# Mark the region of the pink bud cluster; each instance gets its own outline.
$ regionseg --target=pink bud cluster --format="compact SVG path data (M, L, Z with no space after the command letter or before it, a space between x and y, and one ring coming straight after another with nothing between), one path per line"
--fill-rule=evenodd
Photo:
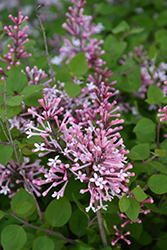
M28 19L28 16L23 17L21 12L19 12L18 17L13 18L13 16L9 14L9 18L13 21L15 25L14 28L11 24L9 27L5 26L4 29L11 38L12 38L13 42L13 46L9 44L8 45L9 51L8 53L4 55L4 58L0 57L0 60L5 62L6 63L8 64L7 69L10 70L12 65L18 65L20 64L19 60L25 58L32 56L29 54L23 49L26 47L22 46L29 41L28 36L26 33L28 26L24 26L23 30L21 30L21 24ZM3 72L4 73L2 69L1 70L1 74L4 75Z
M100 46L103 42L103 40L98 41L96 38L91 38L91 34L92 35L96 33L99 33L103 28L102 24L98 24L97 27L95 24L91 23L92 17L93 16L87 16L83 14L84 10L83 6L85 5L86 1L81 1L81 0L77 3L74 1L72 1L75 7L74 8L70 7L69 8L69 9L71 13L66 13L67 18L66 23L65 23L61 26L66 29L71 36L71 40L67 39L64 39L64 44L60 49L60 55L56 56L52 59L52 63L59 65L63 60L67 58L66 63L68 64L75 55L80 52L85 52L86 59L88 63L90 68L94 66L99 67L100 67L107 63L100 58L98 57L103 54L104 54L104 51L100 49L102 48Z
M13 196L19 189L20 187L24 187L27 190L22 174L19 167L16 162L10 159L6 167L2 164L0 164L0 186L1 188L0 193L6 195L9 193L9 197ZM23 170L27 180L32 190L37 196L41 196L41 193L39 192L41 188L37 185L34 184L33 181L40 172L38 171L41 167L40 162L42 160L36 159L34 162L30 163L30 159L28 157L24 157L24 162L20 165ZM16 188L13 187L17 186L16 187ZM17 189L17 190L14 189L18 188Z
M35 184L42 185L46 183L52 183L50 187L42 195L46 195L50 189L64 183L64 185L59 192L54 192L52 196L57 198L62 197L66 186L71 176L73 175L82 182L88 183L87 189L81 189L80 193L90 192L90 204L86 209L87 213L91 208L94 212L101 208L106 209L106 205L103 205L103 202L109 201L115 196L121 197L123 193L128 192L127 184L129 181L129 177L135 174L127 171L133 167L127 163L125 155L129 152L124 149L123 141L119 132L122 128L119 124L124 123L123 119L119 119L120 114L116 113L119 107L115 107L116 101L109 103L108 99L112 97L111 87L107 86L102 82L100 87L95 87L93 94L92 106L88 107L85 104L84 108L76 111L78 118L72 116L69 112L65 113L62 121L60 118L63 108L59 106L60 102L60 98L55 98L52 102L48 102L45 95L39 101L44 110L42 116L28 108L28 112L36 116L40 127L35 127L30 123L27 127L28 138L34 135L39 135L45 140L45 144L36 144L34 152L43 151L38 156L42 156L51 152L57 152L58 154L54 159L50 158L48 161L49 170L42 169L40 170L44 175L47 180L42 180L40 177L34 181ZM66 163L57 158L62 154L67 158ZM99 202L97 207L94 205L96 200ZM62 139L65 143L59 143Z
M115 236L116 234L117 239L112 241L111 244L114 246L118 241L122 239L123 240L128 244L131 244L130 240L128 240L124 237L127 235L130 235L130 232L129 231L123 234L123 232L129 222L130 224L134 223L133 221L129 219L127 215L124 213L120 213L118 212L119 217L120 217L122 221L123 219L123 223L121 225L121 230L118 230L117 226L115 224L113 227L116 231ZM140 215L141 213L145 214L150 213L150 210L149 209L143 210L144 203L152 203L154 202L152 198L150 197L145 200L141 202L140 203ZM137 218L136 222L139 223L143 222L142 221L141 219ZM131 196L134 198L136 197Z
M29 80L28 85L36 85L40 83L40 84L45 86L49 84L49 83L53 81L50 79L47 81L43 83L40 82L48 76L42 69L38 69L37 65L36 67L35 65L31 70L29 66L27 66L26 69L26 71L29 77Z

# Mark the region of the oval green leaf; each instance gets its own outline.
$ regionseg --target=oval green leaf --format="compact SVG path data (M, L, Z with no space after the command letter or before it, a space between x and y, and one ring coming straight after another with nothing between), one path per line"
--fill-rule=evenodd
M14 212L21 215L22 213L24 215L30 212L30 211L33 207L33 204L27 201L23 201L19 203L18 203L16 207L15 206L15 211Z
M35 202L32 196L26 191L22 188L12 197L11 206L12 212L13 210L15 214L20 217L23 218L30 216L35 210L36 206ZM27 211L26 204L28 205L28 209ZM31 207L30 209L30 205L31 203Z
M149 185L149 189L150 187L151 191L157 194L163 194L167 192L167 176L162 174L158 174L151 176L148 183Z
M68 65L71 72L76 76L80 76L86 73L88 69L88 64L85 57L85 53L83 52L84 53L79 53L70 61L69 65Z
M134 190L132 192L136 199L140 202L144 201L147 197L147 196L144 192L140 187L138 187L134 188Z
M32 250L54 250L55 248L54 249L54 244L53 242L49 237L45 236L41 236L39 237L34 241Z
M127 211L128 207L129 209L130 203L130 202L128 198L124 195L119 201L119 207L121 212L123 212Z
M129 197L130 205L127 211L125 211L126 214L129 218L131 220L134 222L136 222L137 219L140 211L140 207L139 203L134 199L135 198Z
M27 238L26 239L26 234L24 230L21 226L17 225L10 225L6 227L5 227L2 232L1 236L1 240L2 244L4 250L18 250L23 247L25 243Z
M46 219L52 226L59 227L63 226L69 219L71 215L71 205L67 199L68 198L63 197L62 198L53 200L48 206L45 213Z

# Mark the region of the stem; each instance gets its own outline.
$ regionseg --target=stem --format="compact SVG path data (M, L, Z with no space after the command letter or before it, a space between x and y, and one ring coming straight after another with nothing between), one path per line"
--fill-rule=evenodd
M149 162L155 158L157 157L157 155L153 155L151 158L146 161L140 162L142 163L138 163L132 164L135 166L145 164L148 162Z
M97 214L98 223L100 231L101 237L103 244L104 247L108 245L107 242L107 241L104 228L103 225L102 217L100 211L101 210L97 210L96 214ZM99 201L95 200L95 205L96 209L98 206L98 202Z
M39 11L40 8L44 6L44 4L42 4L38 6L36 10L37 15L41 28L43 35L45 48L47 60L48 60L48 64L50 69L50 73L52 80L53 85L55 84L55 80L52 66L49 55L48 49L46 36L45 32L45 28L43 26L42 21L40 17L41 13Z
M57 236L68 242L72 244L75 244L76 246L76 241L71 239L69 239L60 234L55 232L51 229L52 230L49 230L39 227L33 225L19 218L12 213L8 214L5 215L8 215L13 216L15 218L21 222L22 222L24 226L28 226L32 228L46 232L49 234L52 234Z
M5 116L6 126L8 131L9 137L10 142L17 161L17 164L19 167L24 180L25 186L26 184L27 189L32 196L36 204L36 206L40 220L41 220L43 224L44 223L44 219L43 218L42 213L39 206L37 201L26 178L25 174L22 168L21 163L16 151L15 145L13 141L9 126L7 115L7 111L6 96L6 80L5 78L4 85L4 102Z

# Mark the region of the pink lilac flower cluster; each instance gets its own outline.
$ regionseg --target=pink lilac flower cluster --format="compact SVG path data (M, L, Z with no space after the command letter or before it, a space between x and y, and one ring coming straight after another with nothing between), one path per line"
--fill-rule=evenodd
M80 52L85 52L86 59L89 65L89 69L90 68L94 66L96 67L100 67L105 64L106 64L99 56L105 53L104 52L101 48L100 46L103 42L103 40L98 41L96 38L91 38L91 35L101 32L103 28L102 24L94 25L96 24L91 23L92 17L93 16L89 16L83 15L84 9L83 7L86 3L86 1L79 0L77 4L75 1L71 1L75 7L74 8L70 7L69 6L69 10L72 12L66 14L67 18L66 23L64 23L62 27L66 29L69 33L71 36L71 41L68 39L64 39L64 44L60 49L60 55L56 56L52 59L52 63L59 65L64 59L67 59L66 62L67 65L75 55Z
M120 107L115 107L116 101L109 103L108 99L112 97L111 87L106 85L102 82L100 86L95 88L93 94L95 98L92 101L92 108L85 105L83 109L77 110L78 121L68 111L62 120L60 119L63 108L59 106L61 98L55 98L52 102L48 102L45 95L38 101L44 109L42 116L28 108L29 113L37 116L37 120L41 127L34 127L31 122L27 127L27 132L28 138L34 135L40 135L46 142L42 144L36 144L35 152L40 151L46 151L38 154L42 156L51 152L57 153L54 159L49 158L48 162L49 170L43 168L40 170L44 175L47 180L42 180L40 177L32 182L39 185L52 182L51 186L42 194L46 195L50 189L64 183L63 187L59 191L55 191L52 196L58 198L63 196L65 188L71 176L73 175L82 182L87 183L88 189L81 189L80 193L90 192L90 204L86 209L87 213L91 208L94 212L101 208L106 209L106 205L103 205L103 202L110 201L115 196L121 197L123 193L128 192L127 184L129 181L129 177L135 174L128 171L133 166L127 162L126 155L129 151L124 149L123 141L119 132L122 128L119 124L125 122L117 117L121 116L116 112ZM61 159L61 154L66 156L67 160L64 164ZM64 141L66 146L61 145L60 140ZM99 202L97 207L94 205L96 200Z
M17 163L10 159L6 167L4 165L0 163L0 188L1 186L0 194L4 194L5 195L9 194L9 197L11 197L19 190L19 187L24 187L27 191L27 188L24 182L23 176ZM27 180L32 190L37 196L41 196L40 190L41 188L37 185L34 184L33 181L40 172L39 171L41 167L40 162L42 160L36 159L34 162L30 163L30 159L28 157L24 157L24 161L21 165ZM15 185L18 189L16 190L14 189Z
M25 48L23 45L29 41L28 36L26 33L28 26L24 26L23 30L21 30L21 24L28 19L28 16L23 17L21 12L19 12L18 17L13 18L13 16L9 14L9 18L14 22L15 26L13 28L11 24L9 27L5 26L4 29L11 38L12 38L13 42L13 46L12 46L9 44L8 43L9 52L6 52L8 53L4 55L4 58L0 57L0 60L5 62L8 66L7 65L7 70L10 70L12 65L18 65L20 64L19 60L25 58L32 56L29 54L24 50ZM0 68L0 73L1 75L5 75L5 74L2 68Z

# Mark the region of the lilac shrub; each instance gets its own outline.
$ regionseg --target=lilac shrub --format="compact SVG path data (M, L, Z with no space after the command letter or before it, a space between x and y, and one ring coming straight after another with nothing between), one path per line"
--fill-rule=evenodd
M135 182L131 185L131 179L136 178L133 164L144 164L152 161L157 155L149 159L149 151L147 157L140 156L140 152L133 155L126 148L121 132L125 123L120 114L120 108L115 99L120 92L114 86L116 82L109 79L113 74L111 70L103 66L107 63L100 57L104 52L101 47L104 41L91 37L103 29L101 24L96 25L91 22L92 16L83 15L85 2L80 0L78 2L72 1L73 7L68 7L71 14L67 13L67 19L63 26L70 35L70 39L64 38L64 43L60 50L60 55L51 59L53 64L62 65L65 60L68 66L78 53L85 53L85 59L88 65L88 76L84 76L81 80L78 76L72 75L72 82L81 87L81 91L76 97L70 97L64 87L65 83L57 81L57 86L45 72L36 65L32 66L28 65L20 72L28 77L26 88L42 86L43 98L38 99L39 105L30 105L25 96L24 90L13 95L23 97L20 104L22 110L11 118L6 126L11 137L20 132L15 138L16 145L6 135L7 145L18 147L19 157L10 157L6 165L0 163L0 180L1 188L0 193L13 197L19 193L20 186L24 187L29 193L34 194L38 197L47 195L52 189L52 197L61 202L72 179L80 182L83 187L79 189L79 194L88 194L87 206L84 210L88 217L92 212L96 213L102 239L103 246L108 246L102 220L102 214L107 214L108 203L118 200L119 206L121 212L117 212L120 222L112 227L116 232L110 241L112 246L116 245L119 240L124 240L128 245L132 242L125 237L131 234L126 226L136 223L142 223L139 215L148 213L152 210L143 208L146 203L152 205L153 199L144 192L148 186L142 188ZM6 69L0 68L0 72L5 85L8 78L8 72L18 65L22 59L32 57L25 50L24 44L29 41L26 33L28 26L21 27L22 23L29 18L19 12L18 17L9 16L16 26L3 27L9 36L13 39L12 45L8 45L9 52L0 58L6 65ZM166 65L162 63L155 70L155 61L150 64L141 47L135 49L135 56L142 60L141 69L142 86L133 94L144 99L149 86L154 83L157 87L161 87L161 81L165 80ZM30 157L22 157L24 147L21 147L19 139L23 145L30 141ZM166 105L163 109L159 109L161 121L166 121ZM33 226L20 219L12 212L12 216L19 220L26 226ZM129 208L135 208L135 216L131 215ZM56 235L74 245L76 241L69 240ZM89 221L91 227L96 217ZM126 60L120 60L121 64L126 65ZM44 229L48 234L53 234L53 230L48 231ZM42 156L42 160L33 158ZM36 205L40 219L39 207ZM46 219L50 213L46 211ZM58 225L50 223L54 228ZM32 190L28 189L27 182ZM13 149L15 156L17 152ZM128 158L132 159L132 164ZM152 78L149 73L152 72ZM5 101L6 95L4 90ZM52 201L46 209L50 206Z

